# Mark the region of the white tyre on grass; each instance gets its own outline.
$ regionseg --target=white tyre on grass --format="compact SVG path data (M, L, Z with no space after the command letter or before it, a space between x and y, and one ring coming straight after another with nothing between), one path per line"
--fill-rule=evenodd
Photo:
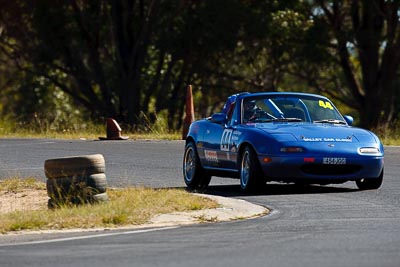
M109 201L109 198L106 192L104 193L93 195L93 201L96 202L105 202Z

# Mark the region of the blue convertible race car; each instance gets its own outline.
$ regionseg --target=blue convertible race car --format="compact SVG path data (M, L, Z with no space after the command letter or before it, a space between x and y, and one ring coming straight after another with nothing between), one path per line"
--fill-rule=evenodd
M221 113L217 113L208 118L193 122L190 126L186 141L183 163L183 174L186 185L192 189L206 188L209 184L212 176L239 178L241 188L247 191L265 186L266 182L273 181L292 183L328 184L355 181L359 189L378 189L382 184L384 169L384 148L378 137L369 131L351 126L353 118L349 116L342 116L329 99L320 95L299 93L266 92L264 93L242 93L229 97Z

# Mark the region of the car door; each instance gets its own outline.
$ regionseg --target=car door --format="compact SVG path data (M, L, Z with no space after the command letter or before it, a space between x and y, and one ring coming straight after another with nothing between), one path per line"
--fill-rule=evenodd
M202 149L204 154L203 157L203 166L219 168L224 168L223 158L220 149L220 142L222 135L224 131L224 125L217 123L208 123L204 133L202 145Z
M210 167L225 169L232 169L236 168L236 145L234 140L237 135L237 131L234 127L216 124L210 124L206 130L204 136L203 148L204 154L204 160L203 165Z
M227 115L227 120L223 123L212 123L208 124L206 131L205 129L203 146L204 150L204 160L203 165L223 169L236 169L236 149L234 141L237 134L236 131L236 126L232 125L232 120L233 122L235 104L233 103L231 108Z

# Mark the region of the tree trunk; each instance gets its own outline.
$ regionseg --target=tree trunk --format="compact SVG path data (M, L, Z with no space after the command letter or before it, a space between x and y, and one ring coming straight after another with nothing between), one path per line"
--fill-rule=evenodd
M400 31L398 25L399 18L398 14L399 2L391 3L380 0L354 0L349 3L345 1L335 1L330 5L321 0L320 4L325 13L326 20L333 30L337 43L337 54L340 60L340 64L356 107L361 117L361 126L367 128L376 128L388 126L395 114L395 98L399 90L395 87L396 77L399 68L400 56ZM361 73L357 74L353 61L358 56ZM350 18L352 23L350 29L346 23L346 15ZM356 53L349 54L349 45L353 45Z

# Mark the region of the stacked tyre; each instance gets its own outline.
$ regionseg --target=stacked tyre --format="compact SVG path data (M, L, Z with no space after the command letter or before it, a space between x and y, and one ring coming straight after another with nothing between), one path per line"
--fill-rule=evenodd
M106 201L108 201L108 196L106 191L107 187L107 182L105 172L105 162L104 157L100 154L95 154L91 155L86 155L45 160L44 169L47 180L46 186L49 198L48 205L49 208L54 208L61 205L91 203Z

